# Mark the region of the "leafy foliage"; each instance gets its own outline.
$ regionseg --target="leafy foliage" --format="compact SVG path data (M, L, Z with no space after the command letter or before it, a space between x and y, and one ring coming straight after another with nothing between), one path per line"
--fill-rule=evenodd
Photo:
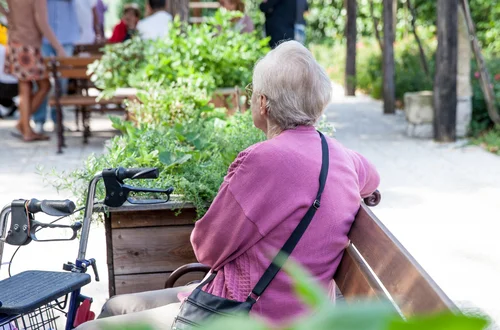
M496 126L496 127L486 130L482 132L472 139L472 143L479 145L489 151L500 156L500 126Z
M146 180L137 184L147 187L163 187L174 186L176 194L182 195L182 200L193 202L197 208L199 216L202 216L217 193L227 169L239 152L251 145L264 139L262 132L254 128L250 112L235 115L229 118L225 118L225 109L216 109L210 103L207 91L199 88L188 80L181 80L166 88L158 84L140 95L142 104L137 103L131 104L128 108L136 123L121 120L117 118L113 119L114 127L122 131L123 135L115 137L110 143L106 154L89 158L82 169L69 173L61 173L56 183L59 189L70 189L75 196L80 196L78 203L84 202L87 185L94 174L105 168L116 167L157 167L161 172L158 180ZM101 200L104 196L103 187L99 187L97 197Z
M339 42L343 39L346 20L346 13L343 0L309 0L310 9L307 18L308 27L307 32L309 41L315 43L326 43L330 44ZM469 1L473 20L476 25L478 38L484 49L491 53L500 54L500 40L497 36L500 32L500 2L487 0ZM358 8L357 29L360 37L374 36L374 18L379 20L378 28L383 36L382 28L383 20L382 9L383 11L382 0L358 0ZM435 26L437 18L436 1L420 0L411 0L417 14L416 18L418 29L431 30L435 31ZM398 10L396 14L396 34L397 40L407 37L411 32L411 13L407 10L406 0L398 1ZM370 2L373 2L373 16L370 9Z
M395 44L395 82L396 98L402 102L404 93L408 92L424 90L432 90L433 83L432 79L434 70L434 53L437 45L435 39L427 39L424 46L427 60L430 66L431 72L429 78L425 73L423 69L418 48L412 36L405 39L400 41ZM382 57L379 46L374 39L363 38L357 45L357 85L359 89L378 99L382 98ZM321 45L315 45L311 48L315 56L326 69L332 79L339 82L343 83L345 66L345 44L336 44L331 46Z
M471 129L471 134L476 137L480 135L485 131L493 127L493 123L488 114L485 98L480 85L479 74L476 63L474 61L472 65L471 77L473 92L473 96L472 100L473 104L473 109ZM486 66L490 74L490 79L491 79L496 99L496 105L500 110L500 58L490 56L486 58Z
M252 69L256 61L268 52L267 39L262 39L256 34L243 34L235 28L231 20L241 14L220 9L205 24L191 25L183 23L178 19L174 20L168 35L165 39L153 41L144 41L137 38L120 45L112 45L106 46L104 56L88 69L95 73L93 77L94 81L99 88L110 91L120 87L141 87L151 82L157 82L167 85L181 78L188 78L197 79L201 88L211 89L222 87L245 86L251 81Z

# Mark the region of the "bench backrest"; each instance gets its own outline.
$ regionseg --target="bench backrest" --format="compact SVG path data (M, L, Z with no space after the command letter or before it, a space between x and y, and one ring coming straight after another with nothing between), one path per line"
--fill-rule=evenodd
M49 70L53 76L60 78L77 79L89 79L88 69L88 65L101 58L98 56L92 56L90 57L63 57L49 58L46 60Z
M76 56L83 53L84 54L89 54L95 56L99 56L103 54L104 52L104 48L107 44L91 44L85 45L79 44L81 45L76 45L74 51L74 56Z
M362 204L351 229L349 236L351 242L345 252L335 277L336 284L347 301L361 299L369 297L391 302L396 311L405 317L421 314L431 313L446 310L457 311L454 304L399 242L370 210L366 205Z

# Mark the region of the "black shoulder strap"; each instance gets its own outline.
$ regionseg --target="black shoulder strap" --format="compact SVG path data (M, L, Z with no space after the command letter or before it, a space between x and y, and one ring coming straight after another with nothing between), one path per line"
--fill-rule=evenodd
M305 232L320 205L320 201L325 185L329 167L329 154L328 145L325 138L322 133L318 131L321 139L322 147L322 165L319 180L319 189L315 200L308 210L307 212L293 232L271 264L266 270L252 291L252 294L258 299L266 289L271 282L278 273L294 249ZM253 303L257 300L250 295L246 301Z

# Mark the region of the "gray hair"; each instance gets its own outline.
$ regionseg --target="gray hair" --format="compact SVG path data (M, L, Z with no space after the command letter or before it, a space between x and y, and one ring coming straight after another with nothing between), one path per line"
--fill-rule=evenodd
M316 61L310 51L298 42L294 41L288 41L282 43L263 58L256 64L253 74L253 90L258 95L265 95L267 99L267 107L269 111L269 118L283 130L295 128L299 125L314 125L320 117L331 99L332 86L330 80L325 71Z

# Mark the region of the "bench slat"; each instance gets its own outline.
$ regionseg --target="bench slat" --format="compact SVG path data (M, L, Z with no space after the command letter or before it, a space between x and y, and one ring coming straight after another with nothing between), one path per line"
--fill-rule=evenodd
M380 299L384 294L383 290L367 268L366 264L364 263L357 250L356 250L351 243L345 251L334 278L335 282L343 296L348 301L367 298L376 299Z
M60 98L60 102L61 106L83 106L104 105L121 104L126 99L123 97L115 97L108 99L102 99L98 102L96 97L91 96L69 95L65 95ZM56 106L56 100L53 96L49 102L49 106Z
M87 68L86 66L84 67L70 67L68 68L62 67L58 69L58 74L59 78L76 79L87 79L91 77L87 73Z
M457 310L454 304L408 252L371 211L363 204L360 209L353 224L349 236L351 241L391 296L397 303L404 316L436 312L444 310Z
M72 67L76 66L77 67L81 67L85 66L85 67L97 60L101 60L101 56L90 56L86 57L82 56L83 57L78 57L74 56L76 57L49 57L45 59L46 64L50 65L50 63L54 61L55 62L61 67L66 67L64 66Z

